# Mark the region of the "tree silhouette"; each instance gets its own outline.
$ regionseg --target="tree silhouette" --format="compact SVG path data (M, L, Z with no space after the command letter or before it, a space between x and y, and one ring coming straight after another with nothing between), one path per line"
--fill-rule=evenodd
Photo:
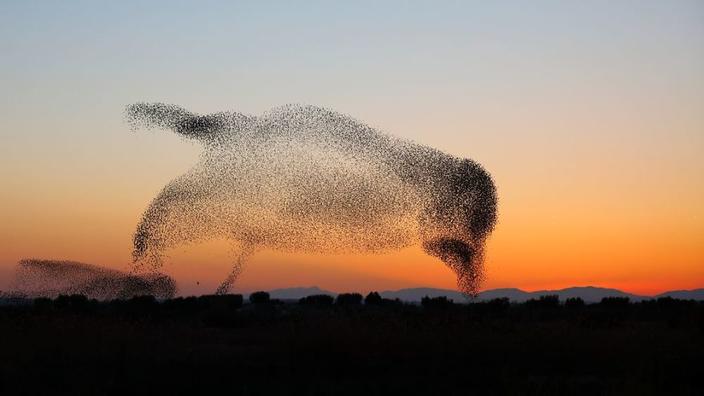
M299 304L303 305L326 306L333 305L334 299L331 295L320 294L318 295L312 295L304 297L299 300Z
M526 302L526 306L533 308L558 308L560 305L559 296L555 295L543 295L536 299L531 299Z
M621 308L628 307L630 300L628 297L605 297L601 299L600 305L607 308Z
M431 297L426 296L421 299L421 304L424 308L437 309L441 309L448 308L454 304L453 300L449 299L445 296L440 296L431 298Z
M270 301L270 296L268 292L262 291L257 291L252 293L251 293L249 297L249 301L254 304L262 304L269 303Z
M342 293L337 296L336 301L336 305L361 305L363 297L360 293Z
M383 301L382 298L378 292L374 291L372 291L365 297L364 301L365 305L381 305L382 301Z
M583 299L579 297L573 297L575 298L570 298L566 299L565 303L565 307L569 309L579 309L585 306L585 303Z

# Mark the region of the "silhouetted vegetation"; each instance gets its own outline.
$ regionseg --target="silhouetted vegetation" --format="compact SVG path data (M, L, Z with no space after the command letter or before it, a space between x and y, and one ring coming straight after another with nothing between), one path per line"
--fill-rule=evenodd
M224 295L207 295L199 297L199 300L203 302L206 305L220 309L226 309L233 310L241 307L243 303L243 299L242 295L236 294L228 294ZM254 296L254 301L250 298L250 302L257 303L257 302L270 301L268 293L264 292L259 292L265 294L258 297ZM263 301L257 301L257 299L261 299Z
M382 301L382 298L378 292L373 291L368 294L367 295L364 300L365 305L381 305Z
M560 306L559 296L555 295L544 295L536 299L530 299L526 302L526 306L530 308L544 309L557 308Z
M299 305L318 306L328 306L333 304L334 300L333 296L322 294L317 295L312 295L304 297L299 300Z
M258 291L250 294L249 299L250 302L254 304L263 304L271 302L269 293L268 293L264 291Z
M609 308L624 308L628 306L631 300L627 297L603 297L600 303L601 306Z
M335 303L339 305L361 305L363 298L361 294L357 293L343 293L339 294L335 300Z
M421 304L424 308L431 309L446 309L450 307L454 304L453 300L449 299L445 296L433 297L433 298L426 296L421 299Z
M573 297L575 298L568 298L565 300L565 304L566 308L571 309L580 309L584 307L585 303L583 299L578 297Z
M472 303L454 302L444 297L424 298L420 305L381 298L378 293L341 295L336 298L326 295L309 296L296 303L276 303L264 292L250 294L250 303L244 303L241 295L189 297L159 301L150 296L101 303L81 296L61 296L55 299L7 300L0 307L0 394L131 394L136 392L203 394L223 389L232 394L470 394L703 394L704 303L666 298L634 303L622 298L610 298L591 305L575 298L563 302L551 295L522 304L511 303L505 298Z

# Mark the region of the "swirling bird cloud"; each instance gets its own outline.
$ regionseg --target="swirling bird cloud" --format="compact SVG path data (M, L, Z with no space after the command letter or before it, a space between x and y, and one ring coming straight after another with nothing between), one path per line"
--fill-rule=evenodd
M30 298L45 297L55 298L60 295L70 295L77 294L100 300L126 299L137 296L146 295L152 295L158 298L170 298L174 296L176 291L176 284L169 276L157 273L131 274L90 264L71 261L31 259L26 259L19 262L16 269L16 276L12 286L11 296Z
M489 174L477 163L383 133L348 116L321 107L290 105L276 108L257 117L229 111L200 116L177 106L159 103L138 103L126 107L127 118L133 130L156 128L168 129L202 144L204 153L192 169L168 183L149 205L135 230L133 256L136 269L157 269L162 265L165 251L175 246L218 238L229 238L236 248L232 271L219 288L218 293L226 293L239 274L246 259L260 249L294 252L341 253L363 253L391 251L414 245L420 245L427 254L439 258L457 274L458 287L467 294L475 294L481 281L485 242L497 219L497 199L495 186Z

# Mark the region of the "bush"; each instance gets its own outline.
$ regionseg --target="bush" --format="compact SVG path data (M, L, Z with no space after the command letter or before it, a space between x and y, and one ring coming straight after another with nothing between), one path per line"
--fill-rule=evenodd
M268 292L262 291L256 291L258 292L253 292L249 297L249 301L254 304L262 304L269 303L270 301L270 296Z
M304 297L299 300L299 304L304 305L308 305L325 306L332 305L335 299L329 295L321 294L319 295L312 295Z
M656 301L657 306L662 310L677 310L679 309L695 307L698 303L694 300L688 300L678 299L669 296L665 297L659 297Z
M379 293L375 291L372 292L371 292L365 297L364 301L365 305L380 305L384 301L383 300Z
M360 293L342 293L337 296L336 301L336 305L361 305L363 297Z
M576 309L581 308L585 306L585 302L581 298L577 297L575 298L568 298L565 302L566 309L567 308L572 309Z
M434 309L443 308L448 308L454 304L453 300L449 299L445 296L439 296L433 298L426 296L421 299L421 305L425 308L430 308Z
M630 300L628 297L603 297L600 303L601 306L609 308L621 308L628 307Z
M506 313L510 308L511 304L509 298L504 297L500 298L495 298L488 301L470 302L467 306L467 310L471 315L475 315L479 317L482 317L486 315L501 315Z
M396 306L396 307L404 305L404 302L402 301L398 298L391 299L387 298L382 298L381 303L381 305L388 306Z
M526 302L526 306L533 308L558 308L560 305L559 296L555 295L543 295L536 299L531 299Z

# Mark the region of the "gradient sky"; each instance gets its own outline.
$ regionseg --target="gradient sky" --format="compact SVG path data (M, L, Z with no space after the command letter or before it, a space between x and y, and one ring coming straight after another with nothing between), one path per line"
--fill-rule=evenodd
M131 133L123 121L123 106L138 101L168 101L202 113L230 110L256 114L285 103L308 103L337 109L383 130L481 163L494 175L500 198L498 227L488 243L486 288L517 287L530 290L578 285L600 285L648 294L670 289L704 287L704 3L700 1L366 2L175 2L77 2L2 1L0 13L0 289L7 287L17 260L30 257L75 260L122 269L129 268L132 233L142 212L165 183L187 170L197 159L199 147L165 131ZM416 286L455 288L455 275L437 259L427 257L417 248L380 256L296 256L265 252L253 258L236 286L237 291L315 285L335 291L385 289ZM174 249L164 271L174 276L184 294L213 291L230 269L225 242Z

